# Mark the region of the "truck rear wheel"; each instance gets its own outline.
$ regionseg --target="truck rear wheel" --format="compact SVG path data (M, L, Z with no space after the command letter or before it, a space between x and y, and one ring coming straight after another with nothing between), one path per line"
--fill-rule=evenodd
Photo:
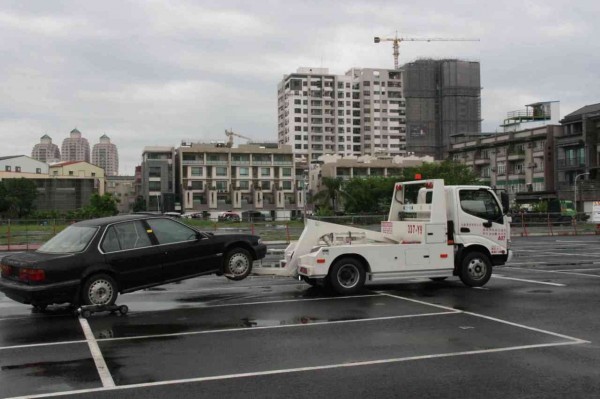
M462 260L459 272L459 277L464 284L471 287L479 287L485 285L490 279L492 272L492 266L488 257L484 254L480 252L470 252Z
M335 262L330 271L329 278L332 288L338 293L344 295L353 294L359 291L363 287L366 276L363 264L359 261L353 258L342 258Z

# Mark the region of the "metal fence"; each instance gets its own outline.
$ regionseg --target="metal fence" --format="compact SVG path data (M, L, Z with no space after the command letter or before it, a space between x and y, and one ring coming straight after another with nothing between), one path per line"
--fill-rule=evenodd
M575 216L568 216L557 213L544 213L523 212L512 214L511 231L511 235L524 237L534 235L546 236L565 235L573 235L600 234L600 224L597 222L591 222L591 213L579 213Z
M550 213L525 213L512 213L511 235L523 237L536 235L543 236L600 234L600 224L590 222L591 213L581 213L574 217ZM69 225L75 220L55 219L33 220L12 219L8 220L0 220L0 251L12 251L33 250L38 248L45 242ZM303 230L303 224L299 222L288 221L282 222L201 222L190 219L178 219L197 229L217 234L238 233L246 233L260 236L264 241L289 242L298 239ZM387 220L387 215L347 215L347 216L313 217L313 219L345 225L351 225L380 232L380 222Z

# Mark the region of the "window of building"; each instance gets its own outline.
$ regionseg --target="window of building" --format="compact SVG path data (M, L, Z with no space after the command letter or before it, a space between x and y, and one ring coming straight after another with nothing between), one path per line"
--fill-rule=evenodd
M284 190L288 190L292 189L292 181L286 180L285 179L282 183L282 186Z
M91 174L92 177L95 177L96 175L95 171L94 173L93 171Z
M270 174L270 168L260 168L261 170L261 176L270 176L271 172Z
M271 182L269 181L261 181L260 184L261 189L266 190L270 190L271 186Z
M291 168L282 168L282 176L287 177L291 176Z
M21 172L21 167L20 166L16 166L15 168L15 172Z
M194 193L192 197L192 202L194 207L196 207L198 205L206 204L206 202L205 195L202 193Z
M67 173L71 176L75 175L74 174L74 171L70 171Z
M36 174L41 174L41 168L36 168Z
M203 190L203 181L191 181L191 190Z
M239 176L249 176L249 168L247 167L240 167L239 170Z
M201 176L203 175L203 171L202 167L191 167L191 176Z
M227 181L219 180L220 181L216 181L216 189L220 191L226 191L228 186L228 182Z
M10 172L11 170L11 166L9 165L5 165L5 170L6 172Z
M245 190L249 189L249 181L239 181L238 184L239 188L243 190Z
M159 181L149 181L149 191L161 191L161 182Z

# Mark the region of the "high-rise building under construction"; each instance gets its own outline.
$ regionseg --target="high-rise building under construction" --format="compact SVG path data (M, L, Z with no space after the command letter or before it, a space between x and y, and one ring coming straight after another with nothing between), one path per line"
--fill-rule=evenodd
M426 59L413 62L406 64L401 68L404 72L404 96L406 100L406 148L408 152L413 152L417 155L431 155L438 159L443 159L447 157L450 146L450 139L452 135L464 133L473 134L481 133L481 98L480 63L453 59L433 60Z

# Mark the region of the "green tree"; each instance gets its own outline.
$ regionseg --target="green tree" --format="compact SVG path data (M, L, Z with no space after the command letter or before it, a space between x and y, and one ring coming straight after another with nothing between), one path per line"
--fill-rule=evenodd
M383 213L388 212L391 195L393 191L394 183L399 180L403 180L396 177L373 177L351 179L344 187L344 203L346 212L351 213Z
M347 213L364 213L379 214L388 212L395 182L415 180L415 174L421 174L421 179L443 179L446 185L460 185L479 184L478 178L467 165L448 160L443 162L433 163L425 163L419 166L403 168L399 175L387 177L376 177L358 178L352 179L344 185L342 192L344 200L344 207Z
M137 212L146 211L146 204L144 199L143 196L139 195L140 196L137 196L135 201L133 205L133 212Z
M445 185L463 185L480 184L478 177L469 166L461 163L450 160L444 160L446 161L435 163L425 163L419 166L406 168L403 170L403 174L406 180L413 180L416 173L420 173L423 179L444 179Z
M93 194L90 200L90 204L82 209L80 213L80 218L89 218L111 216L118 214L117 204L118 200L113 197L111 193L106 193L102 195L97 194Z
M326 188L320 191L312 197L312 202L320 208L328 208L335 212L337 211L342 191L341 191L343 180L340 178L323 177L322 181L322 185Z
M4 212L10 217L21 217L26 216L34 210L34 202L38 195L36 184L31 180L24 178L20 178L16 179L4 179L0 184L0 211Z

